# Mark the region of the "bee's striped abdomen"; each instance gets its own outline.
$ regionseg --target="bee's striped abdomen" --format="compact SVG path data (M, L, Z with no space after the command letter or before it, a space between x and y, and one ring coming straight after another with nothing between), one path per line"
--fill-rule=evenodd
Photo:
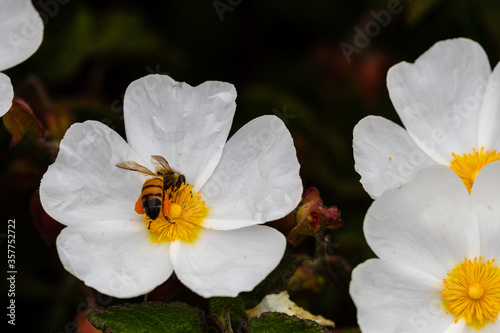
M144 210L147 216L153 220L157 218L162 208L163 198L163 180L160 178L153 178L146 181L143 186L141 194L141 202Z

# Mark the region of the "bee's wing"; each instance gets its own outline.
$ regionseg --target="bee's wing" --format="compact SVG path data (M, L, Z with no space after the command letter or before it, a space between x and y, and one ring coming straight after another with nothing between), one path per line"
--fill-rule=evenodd
M126 162L121 162L114 165L118 167L127 170L136 171L146 176L156 176L156 174L151 171L147 168L133 161L124 161Z
M151 162L154 167L155 167L156 171L164 172L169 174L174 172L170 166L166 159L161 156L157 155L152 155L151 158Z

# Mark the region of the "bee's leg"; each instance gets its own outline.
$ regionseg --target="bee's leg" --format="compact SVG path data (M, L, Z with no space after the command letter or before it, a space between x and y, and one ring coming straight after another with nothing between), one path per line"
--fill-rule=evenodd
M147 229L149 230L151 225L151 221L152 222L150 219L149 224Z

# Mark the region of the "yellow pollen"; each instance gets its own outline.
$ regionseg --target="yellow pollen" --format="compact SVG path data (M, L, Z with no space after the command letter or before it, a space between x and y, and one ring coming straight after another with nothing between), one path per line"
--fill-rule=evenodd
M200 224L208 213L208 209L205 206L205 202L201 200L200 193L193 194L192 190L194 186L184 182L175 192L168 188L164 193L164 202L170 205L169 209L164 209L164 214L160 214L155 220L151 220L146 214L145 219L146 224L149 228L151 239L155 242L180 240L186 242L195 242L198 234L201 229Z
M495 150L491 151L484 151L483 146L478 153L474 147L472 154L464 154L461 156L451 153L454 159L451 163L450 167L462 180L469 192L470 193L474 182L479 171L486 165L492 162L500 160L500 151L498 154Z
M463 317L467 325L477 328L481 328L489 321L493 322L500 312L500 271L497 266L493 265L494 259L483 264L480 256L472 261L465 258L464 263L458 265L449 273L447 278L443 279L444 287L441 292L446 310L455 316L457 322Z

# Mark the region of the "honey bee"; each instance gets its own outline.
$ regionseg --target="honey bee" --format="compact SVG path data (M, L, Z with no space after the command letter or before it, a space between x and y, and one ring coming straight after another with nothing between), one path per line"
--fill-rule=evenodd
M177 190L186 180L185 176L171 168L166 159L158 155L151 155L151 163L155 168L156 174L147 168L133 161L127 161L114 164L118 167L127 170L132 170L151 177L144 182L142 189L140 198L143 209L147 216L153 221L156 219L162 210L164 198L164 191L170 189L173 191Z

